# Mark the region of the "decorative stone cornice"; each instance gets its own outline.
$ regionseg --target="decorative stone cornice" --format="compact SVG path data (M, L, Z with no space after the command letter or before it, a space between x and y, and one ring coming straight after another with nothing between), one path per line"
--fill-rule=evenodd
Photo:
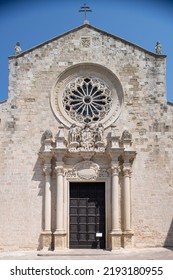
M132 151L126 151L125 149L123 156L124 162L128 163L132 163L135 158L136 154L137 154L136 151L135 151L130 150Z
M52 149L52 155L56 158L56 162L60 162L63 163L63 159L67 151L67 150L63 148L61 150L60 148L58 149L54 148L56 149Z
M124 150L124 148L110 148L110 146L107 150L107 152L111 158L111 160L115 162L116 161L118 161L119 157L122 156L123 156Z
M44 161L43 162L47 163L51 163L50 162L52 158L52 152L50 151L42 151L44 152L39 152L39 154L38 154L40 159Z

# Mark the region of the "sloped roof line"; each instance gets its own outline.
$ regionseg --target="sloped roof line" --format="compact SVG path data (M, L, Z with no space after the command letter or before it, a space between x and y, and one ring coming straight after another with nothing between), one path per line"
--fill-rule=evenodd
M87 27L105 35L121 41L124 42L124 43L132 46L155 57L158 57L165 58L166 56L167 55L157 54L137 45L126 40L122 38L107 32L97 28L93 26L88 23L86 23L84 24L66 32L62 34L52 38L52 39L47 40L44 42L29 49L20 53L21 54L9 56L9 59L20 57L32 51L45 45L61 38L68 35L69 34L77 31L85 27Z

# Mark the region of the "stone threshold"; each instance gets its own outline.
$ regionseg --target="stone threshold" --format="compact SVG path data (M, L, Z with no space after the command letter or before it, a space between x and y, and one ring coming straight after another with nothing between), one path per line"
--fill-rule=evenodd
M77 256L86 255L84 256L91 255L103 255L122 254L123 250L124 251L123 247L122 249L116 250L112 250L94 249L72 249L62 250L48 251L44 251L44 250L37 253L37 256L60 256L58 255L65 256Z

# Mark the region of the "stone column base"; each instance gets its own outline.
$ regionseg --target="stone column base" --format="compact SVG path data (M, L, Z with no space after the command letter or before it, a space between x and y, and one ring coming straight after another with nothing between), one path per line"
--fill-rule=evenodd
M51 250L52 248L52 232L50 231L45 231L41 232L41 249L44 250Z
M133 240L134 232L132 231L125 231L125 233L124 231L122 235L123 239L123 246L125 249L132 248L133 248Z
M122 232L120 231L114 231L110 233L111 249L112 250L117 250L121 248L122 246Z
M66 242L66 233L63 231L58 231L54 232L54 250L62 250L67 249Z

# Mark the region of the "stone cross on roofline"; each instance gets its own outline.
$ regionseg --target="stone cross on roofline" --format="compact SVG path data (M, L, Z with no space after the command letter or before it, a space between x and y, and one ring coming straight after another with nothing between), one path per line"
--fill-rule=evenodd
M80 7L79 13L80 12L84 12L85 17L84 21L84 25L85 23L89 23L89 21L87 19L87 14L88 12L92 12L92 11L89 6L85 5L87 4L85 2L84 5Z

